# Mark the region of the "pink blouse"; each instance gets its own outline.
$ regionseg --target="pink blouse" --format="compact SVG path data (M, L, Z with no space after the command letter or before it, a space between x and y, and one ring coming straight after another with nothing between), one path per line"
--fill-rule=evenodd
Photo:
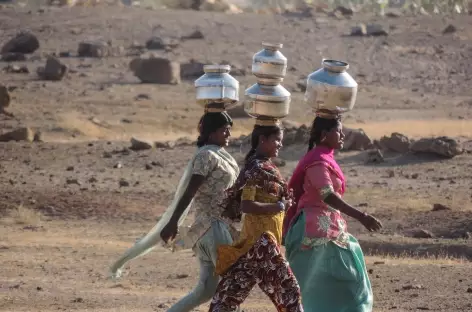
M333 208L323 202L326 197L334 192L341 196L342 182L332 169L325 162L320 162L308 168L306 171L303 188L304 188L304 193L299 200L299 208L303 209L306 219L306 224L305 237L301 246L310 247L332 241L340 246L345 247L348 236L347 231L347 224L340 211Z

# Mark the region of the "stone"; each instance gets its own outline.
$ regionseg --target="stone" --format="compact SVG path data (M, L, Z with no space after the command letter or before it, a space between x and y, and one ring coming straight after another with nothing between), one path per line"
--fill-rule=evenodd
M1 84L0 85L0 110L4 111L3 110L4 108L9 107L11 99L11 97L9 91L7 87Z
M450 210L452 209L444 205L437 203L433 205L432 211L439 211Z
M307 78L305 77L301 77L297 82L296 84L298 88L300 91L301 92L305 92L307 88Z
M150 100L151 98L152 97L148 94L139 94L137 95L136 95L134 99L139 101L140 100ZM122 120L122 121L127 122L127 121ZM129 121L128 123L130 123Z
M1 54L10 53L17 53L30 54L36 51L40 46L39 41L35 35L29 32L21 32L11 39L3 46L1 50Z
M19 74L23 73L25 74L29 73L29 69L25 66L12 65L8 65L8 66L4 68L4 71L8 73L12 73Z
M129 187L130 185L131 184L127 181L123 179L122 178L119 182L119 186L122 187Z
M390 137L384 136L380 139L380 144L383 149L399 153L407 153L410 149L410 142L409 138L402 134L398 133L394 132L396 133L392 133Z
M7 52L9 53L2 53L1 57L1 61L7 62L26 61L27 59L26 55L23 53L11 52Z
M367 31L366 26L365 24L360 24L357 26L355 26L351 28L350 36L363 36L367 35Z
M366 158L365 162L368 164L376 164L384 162L384 158L383 155L380 150L376 149L375 149L367 152Z
M181 37L182 40L201 39L204 39L205 37L201 30L196 30L194 31L188 35L184 36Z
M369 149L373 147L372 141L362 129L353 129L345 127L343 129L344 134L345 134L343 150L364 150Z
M47 60L45 67L40 67L37 72L38 76L45 80L58 81L62 80L64 78L68 71L68 67L61 62L57 58L50 56Z
M148 40L147 40L145 45L148 50L162 50L168 48L172 49L178 47L179 43L177 40L170 39L170 38L153 37Z
M340 5L335 8L332 13L334 13L339 12L342 16L346 17L350 17L354 15L354 13L353 9L345 7Z
M239 64L234 62L226 61L228 60L224 60L220 62L220 64L225 65L230 65L231 69L230 70L230 74L233 76L245 76L247 72L245 68Z
M244 111L244 107L243 105L239 105L227 111L229 115L233 118L237 119L244 118L250 118L250 116Z
M459 142L451 138L443 136L444 137L428 138L424 138L414 142L411 144L410 149L412 152L419 153L424 153L435 154L447 158L452 158L465 152Z
M433 238L435 237L433 233L429 231L422 229L416 230L418 231L413 232L413 237L416 238Z
M66 180L66 184L71 185L71 184L75 184L80 186L82 184L77 180L79 179L73 178L67 178Z
M202 11L221 12L232 14L242 13L243 11L234 4L230 3L228 2L230 1L220 0L200 0L194 2L200 2L200 5L198 6L198 10Z
M204 74L204 72L203 68L205 64L205 63L200 62L193 59L192 58L189 62L180 64L180 77L183 79L192 79L197 78Z
M408 284L410 285L406 285L401 288L404 290L417 290L425 288L423 286L419 284L414 284L416 285Z
M131 145L130 149L134 151L136 151L152 149L152 144L149 143L142 140L139 140L133 137L132 139L131 137Z
M162 148L166 149L170 148L174 148L176 144L175 141L168 141L164 142L155 142L154 144L156 148Z
M381 24L360 24L351 28L351 31L350 36L388 36L388 33Z
M0 135L0 142L18 141L22 141L33 142L34 140L34 132L31 128L25 127L24 127Z
M91 42L83 42L79 43L78 49L77 53L79 57L87 57L100 58L108 56L110 53L110 48L108 44L109 43L101 42L95 42L89 41Z
M144 59L138 58L131 61L130 66L135 76L139 78L143 83L170 84L178 84L181 82L180 75L180 64L165 58L152 58Z
M457 31L457 29L454 25L450 24L443 30L443 34L448 34L453 33Z

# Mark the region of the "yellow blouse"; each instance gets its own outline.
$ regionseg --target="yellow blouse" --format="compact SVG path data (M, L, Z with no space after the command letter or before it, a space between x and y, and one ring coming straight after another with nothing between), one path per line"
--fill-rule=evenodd
M216 266L216 273L221 276L224 273L242 256L250 250L263 233L267 233L274 236L278 244L281 244L282 236L282 228L285 211L277 213L265 214L245 214L242 229L238 240L232 245L223 245L218 247L218 256ZM255 185L247 184L242 191L241 200L247 200L265 203L276 203L280 198L265 192L260 188Z

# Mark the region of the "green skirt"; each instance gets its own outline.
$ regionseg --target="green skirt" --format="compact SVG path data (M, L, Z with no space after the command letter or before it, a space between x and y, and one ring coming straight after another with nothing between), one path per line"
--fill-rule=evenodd
M373 297L371 286L365 264L364 256L358 241L350 234L349 245L347 249L341 247L331 242L305 250L300 249L302 240L305 234L305 216L302 212L288 232L285 238L286 256L291 268L299 283L302 295L302 301L305 312L372 312Z

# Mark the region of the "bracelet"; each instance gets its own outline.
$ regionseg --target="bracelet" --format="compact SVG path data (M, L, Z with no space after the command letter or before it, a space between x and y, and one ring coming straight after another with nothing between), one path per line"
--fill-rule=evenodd
M282 201L278 201L277 203L281 211L285 211L285 205Z

